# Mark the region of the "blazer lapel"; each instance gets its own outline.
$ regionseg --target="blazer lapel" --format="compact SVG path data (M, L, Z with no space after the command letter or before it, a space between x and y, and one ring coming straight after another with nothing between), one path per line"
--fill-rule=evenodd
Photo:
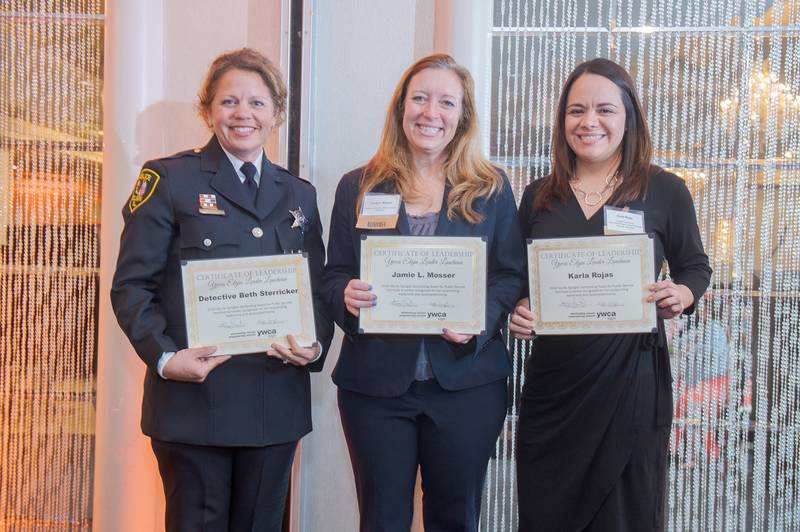
M263 220L271 213L282 200L288 188L285 183L285 173L278 169L269 161L265 155L262 160L262 165L256 211L259 218ZM286 217L290 216L288 210L297 208L297 205L285 205Z
M256 216L256 210L246 188L241 182L229 160L214 137L206 146L201 153L201 171L211 172L215 174L210 181L210 186L232 203Z
M404 203L405 202L401 201L396 229L399 234L406 236L411 236L410 226L409 225Z
M440 208L438 222L434 234L436 236L442 236L453 235L455 227L454 222L449 219L448 215L448 196L452 186L446 181L442 200L442 204Z

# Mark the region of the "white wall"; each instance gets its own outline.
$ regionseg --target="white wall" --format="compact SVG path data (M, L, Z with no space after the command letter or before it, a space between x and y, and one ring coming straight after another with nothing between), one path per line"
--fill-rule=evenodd
M159 127L147 129L147 135L160 131L163 136L160 140L165 155L192 147L205 145L209 137L209 130L196 113L197 94L211 61L222 52L248 46L265 53L274 63L281 64L281 0L232 0L222 4L212 1L182 0L169 0L164 2L163 15L163 46L162 63L151 66L155 70L161 69L163 97L149 111L159 116ZM268 144L268 152L271 158L277 158L277 135ZM159 153L149 153L147 158L163 155Z

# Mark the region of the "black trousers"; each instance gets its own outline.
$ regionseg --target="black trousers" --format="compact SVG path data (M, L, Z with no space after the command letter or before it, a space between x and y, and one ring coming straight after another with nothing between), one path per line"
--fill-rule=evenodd
M435 380L414 383L403 396L389 398L368 396L342 389L338 390L339 409L353 467L360 513L360 532L408 532L412 523L414 491L418 468L421 472L423 495L423 519L426 532L472 532L478 530L482 491L487 465L506 416L507 394L506 379L464 390L450 391L442 389Z
M297 442L261 447L210 447L168 442L151 439L151 445L157 459L166 497L166 531L171 532L237 532L241 531L280 532L289 484L290 473Z

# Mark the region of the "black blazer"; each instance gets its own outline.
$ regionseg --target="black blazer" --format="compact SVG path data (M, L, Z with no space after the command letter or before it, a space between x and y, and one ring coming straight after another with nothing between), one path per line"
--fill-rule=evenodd
M159 179L142 193L149 197L132 210L130 202L122 208L125 221L110 298L118 321L140 358L147 364L141 420L143 433L161 440L202 445L231 446L257 446L297 440L311 430L309 370L285 364L262 353L236 356L214 370L202 384L164 380L156 372L157 363L162 353L187 347L180 264L180 260L241 257L278 254L302 248L308 253L315 300L317 336L326 352L334 328L319 302L324 256L324 249L314 187L263 158L258 204L255 208L215 137L204 148L182 152L170 157L146 162L143 168ZM199 194L213 194L224 216L199 214ZM301 207L309 222L304 238L292 224L290 209ZM322 358L307 369L319 372L323 363Z
M518 299L524 276L524 249L519 227L515 201L508 179L503 175L504 189L487 200L483 199L476 202L476 209L484 215L484 221L474 225L460 218L448 220L446 199L451 187L446 187L435 236L485 236L487 240L488 262L486 334L476 337L466 345L457 345L437 336L425 336L427 351L433 372L440 385L447 390L458 390L477 386L505 378L511 373L511 362L501 330L506 324L507 315ZM358 334L358 320L347 311L344 305L344 288L351 279L359 277L361 235L365 233L411 235L405 210L402 205L396 229L369 231L356 228L356 204L363 167L345 174L339 184L332 213L327 264L325 270L325 289L336 322L345 332L341 353L333 374L334 382L341 388L374 396L400 396L413 383L421 336Z

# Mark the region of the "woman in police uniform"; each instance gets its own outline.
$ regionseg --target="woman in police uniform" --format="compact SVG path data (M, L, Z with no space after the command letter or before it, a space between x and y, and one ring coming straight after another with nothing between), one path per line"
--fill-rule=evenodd
M211 66L199 95L199 112L214 134L206 146L146 163L123 210L125 222L111 296L116 317L140 358L147 364L142 412L142 431L151 438L166 493L166 530L279 530L296 442L311 430L309 371L319 371L333 327L315 302L318 343L303 348L290 338L291 350L275 344L265 353L212 357L215 347L187 348L180 264L181 260L244 257L302 251L308 252L313 287L318 287L325 256L314 187L268 161L262 148L268 137L284 118L287 92L280 73L268 59L249 48L220 55Z

